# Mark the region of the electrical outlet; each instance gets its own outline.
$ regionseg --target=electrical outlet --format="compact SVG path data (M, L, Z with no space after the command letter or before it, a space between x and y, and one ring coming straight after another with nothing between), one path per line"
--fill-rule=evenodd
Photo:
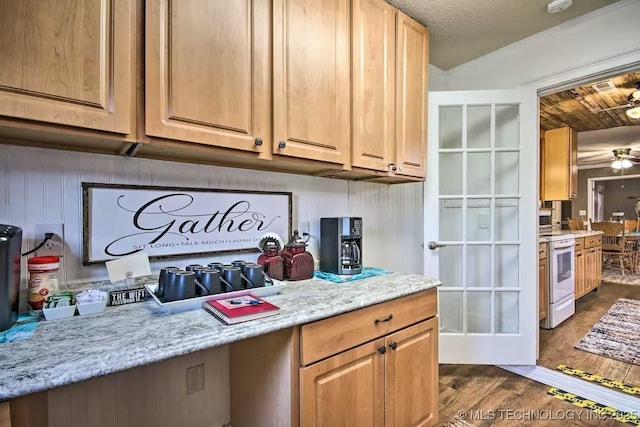
M34 246L38 244L45 238L45 233L54 233L53 238L47 241L41 248L36 251L36 256L58 256L60 257L64 255L64 229L63 224L36 224L34 228L35 236Z
M310 226L309 221L300 221L299 224L299 232L302 236L303 234L304 233L310 233Z
M579 210L579 215L582 216L586 216L587 212L586 210Z
M186 369L186 376L187 394L191 394L199 391L204 390L204 363L196 366L191 367Z

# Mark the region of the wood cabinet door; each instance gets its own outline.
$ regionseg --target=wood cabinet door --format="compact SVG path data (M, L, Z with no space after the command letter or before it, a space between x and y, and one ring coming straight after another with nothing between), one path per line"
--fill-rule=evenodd
M353 128L352 145L352 166L384 171L388 170L393 161L394 149L395 97L395 54L396 10L383 0L353 0L352 9L352 124Z
M270 28L272 15L269 0L208 1L202 0L146 0L145 133L150 136L194 142L220 147L256 152L271 151L271 120Z
M547 315L548 297L548 268L547 259L539 260L539 320L545 319Z
M387 336L386 340L387 350L385 357L386 361L385 427L431 426L436 423L439 409L438 388L438 325L437 318L432 318Z
M397 12L396 103L396 161L399 174L420 177L425 177L426 169L427 118L428 62L428 52L429 38L427 29L401 12Z
M132 0L65 0L46 2L39 0L0 1L0 64L0 116L4 116L66 125L124 134L132 133L135 92L135 8Z
M585 272L585 256L584 251L580 251L575 254L575 291L575 298L577 299L585 294L585 279L586 281Z
M590 248L586 262L587 264L587 279L585 287L585 293L590 291L594 289L598 286L598 248L594 247L595 248Z
M603 262L602 255L602 246L598 246L597 248L596 246L596 267L595 265L596 272L595 287L596 287L600 286L602 279L602 266Z
M384 383L385 379L384 352L388 353L382 338L359 346L304 368L300 371L300 426L305 427L365 426L375 426L382 427L384 423Z
M542 172L544 175L544 189L543 200L569 200L577 197L577 139L575 130L568 127L564 127L545 131L544 135L545 141L543 146L544 152L544 168Z
M577 196L578 188L578 180L577 137L577 131L572 128L568 128L568 145L570 161L569 168L569 198L574 200Z
M273 152L281 155L344 164L349 163L350 130L350 2L346 0L274 0L273 47L273 103L274 137Z

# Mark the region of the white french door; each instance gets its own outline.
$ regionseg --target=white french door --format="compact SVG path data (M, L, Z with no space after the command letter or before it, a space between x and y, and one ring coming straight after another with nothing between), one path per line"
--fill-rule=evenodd
M425 232L424 267L426 276L439 278L443 285L439 289L439 363L452 363L511 365L535 365L538 327L537 290L538 259L537 255L538 103L536 90L507 90L499 91L429 92L429 130L427 176L425 187Z

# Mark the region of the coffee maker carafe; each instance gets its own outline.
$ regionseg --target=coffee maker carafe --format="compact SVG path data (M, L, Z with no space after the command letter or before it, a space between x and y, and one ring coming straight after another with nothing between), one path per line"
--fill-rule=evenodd
M342 275L350 275L362 273L362 218L358 217L339 217L337 218L321 218L320 265L320 270Z

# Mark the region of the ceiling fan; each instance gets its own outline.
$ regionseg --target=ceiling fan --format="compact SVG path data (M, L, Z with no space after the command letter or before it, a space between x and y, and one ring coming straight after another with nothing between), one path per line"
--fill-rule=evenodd
M618 148L612 150L614 157L614 161L610 164L614 171L623 170L632 166L636 164L640 164L640 158L630 154L632 148Z

